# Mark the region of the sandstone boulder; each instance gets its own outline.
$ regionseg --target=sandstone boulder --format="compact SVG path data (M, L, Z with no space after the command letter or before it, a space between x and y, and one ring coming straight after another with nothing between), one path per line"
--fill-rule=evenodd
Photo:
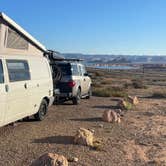
M116 112L112 110L108 110L104 112L103 115L103 121L111 123L116 122L120 123L120 114L119 114Z
M136 96L132 97L133 96L128 96L127 100L129 100L127 101L134 105L137 105L139 102L138 98Z
M79 128L79 129L74 137L74 143L87 146L93 146L94 137L94 133L89 130L88 130L84 128Z
M62 155L59 155L55 153L47 153L43 155L36 160L30 165L33 166L68 166L68 162L66 158Z

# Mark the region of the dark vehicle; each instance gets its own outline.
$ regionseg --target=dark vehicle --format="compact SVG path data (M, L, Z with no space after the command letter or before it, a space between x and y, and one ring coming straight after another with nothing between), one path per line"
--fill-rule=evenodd
M77 59L61 59L57 60L51 61L51 66L53 71L54 89L54 95L56 99L56 102L71 100L75 105L79 104L81 98L90 98L91 94L91 80L86 70L84 65L82 64L81 60Z

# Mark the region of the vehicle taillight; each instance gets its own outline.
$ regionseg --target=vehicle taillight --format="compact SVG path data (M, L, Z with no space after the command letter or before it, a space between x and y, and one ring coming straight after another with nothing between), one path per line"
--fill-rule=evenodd
M68 82L68 84L69 87L73 87L77 84L76 83L75 81L72 81Z

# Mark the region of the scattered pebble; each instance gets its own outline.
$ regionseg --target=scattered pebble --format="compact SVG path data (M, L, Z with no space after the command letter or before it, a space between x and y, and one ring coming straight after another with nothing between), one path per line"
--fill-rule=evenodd
M103 124L99 124L99 127L103 128L105 126Z

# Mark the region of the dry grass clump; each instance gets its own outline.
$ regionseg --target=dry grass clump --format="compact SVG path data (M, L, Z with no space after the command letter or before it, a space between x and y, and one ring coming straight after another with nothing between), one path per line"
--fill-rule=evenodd
M140 79L135 79L131 80L131 82L126 82L124 85L125 88L129 88L142 89L147 89L147 87L144 82Z
M103 88L94 88L93 90L93 94L94 96L103 97L126 97L127 95L127 93L125 91L118 87L105 87Z
M110 85L112 82L112 80L110 79L106 79L102 81L101 80L101 84L106 85Z
M130 102L126 101L125 109L127 110L131 110L133 107L133 106Z
M101 88L102 86L100 82L93 82L92 85L92 87L97 88Z

